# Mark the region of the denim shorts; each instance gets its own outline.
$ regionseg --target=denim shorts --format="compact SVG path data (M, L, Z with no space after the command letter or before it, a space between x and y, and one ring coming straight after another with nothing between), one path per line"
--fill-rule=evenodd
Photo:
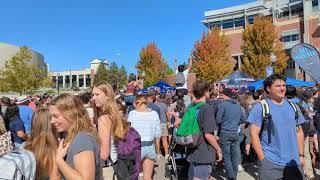
M155 160L157 155L155 149L154 142L152 141L148 142L142 142L141 151L141 158L142 160L145 159Z

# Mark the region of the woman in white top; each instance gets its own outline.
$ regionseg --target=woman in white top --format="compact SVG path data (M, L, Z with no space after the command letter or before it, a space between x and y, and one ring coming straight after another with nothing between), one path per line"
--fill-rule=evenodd
M98 129L98 133L101 140L100 147L100 155L102 160L107 160L110 154L111 161L112 160L114 164L117 160L117 150L115 145L114 140L121 139L125 136L126 131L124 129L123 122L118 111L117 105L115 99L115 94L111 85L106 82L100 82L94 86L92 93L92 101L97 109L96 113L97 112L96 116L98 119L97 125Z
M152 178L154 162L156 158L156 153L154 143L155 138L160 138L161 136L160 120L157 112L153 111L147 107L147 98L144 96L137 96L136 100L134 104L136 109L131 111L128 116L128 121L131 122L131 126L137 130L141 137L141 141L142 145L141 150L141 155L143 172L143 176L144 180L151 180Z

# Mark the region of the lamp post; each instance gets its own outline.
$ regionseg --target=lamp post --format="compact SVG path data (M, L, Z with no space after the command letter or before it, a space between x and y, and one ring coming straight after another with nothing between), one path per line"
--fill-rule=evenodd
M276 61L277 58L273 52L272 52L270 56L270 60L272 64L272 67Z
M266 69L266 76L268 77L273 74L274 70L274 68L273 67L276 61L276 57L274 53L272 52L270 55L271 66L267 66Z
M57 92L59 95L59 89L60 91L59 85L59 81L60 73L57 73L57 84L56 82L57 86Z

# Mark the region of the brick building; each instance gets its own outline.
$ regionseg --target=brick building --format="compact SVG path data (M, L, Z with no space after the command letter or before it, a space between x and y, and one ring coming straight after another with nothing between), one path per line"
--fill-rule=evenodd
M289 55L291 48L296 44L303 42L308 43L314 46L319 50L320 46L320 11L319 6L320 0L258 0L251 3L220 9L208 11L205 12L205 19L201 22L208 28L219 27L230 40L230 51L234 60L237 62L236 67L238 69L240 68L243 61L243 54L240 48L242 41L242 33L246 25L253 23L254 17L259 15L272 17L275 26L278 33L279 37L284 44L284 48ZM285 74L290 77L307 80L312 80L299 67L296 63L289 59L287 68L285 70Z

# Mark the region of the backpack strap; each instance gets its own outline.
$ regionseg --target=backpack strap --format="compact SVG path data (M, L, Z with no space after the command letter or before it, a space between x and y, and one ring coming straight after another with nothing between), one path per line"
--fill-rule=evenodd
M260 138L261 140L262 133L265 127L266 126L267 126L268 140L268 144L272 143L271 142L271 133L273 129L272 115L270 113L270 107L266 99L262 99L259 103L261 104L262 108L262 123L260 133Z
M299 113L299 109L296 104L286 99L287 101L290 105L294 111L295 113L295 119L296 123L298 123ZM300 104L300 101L299 102Z

